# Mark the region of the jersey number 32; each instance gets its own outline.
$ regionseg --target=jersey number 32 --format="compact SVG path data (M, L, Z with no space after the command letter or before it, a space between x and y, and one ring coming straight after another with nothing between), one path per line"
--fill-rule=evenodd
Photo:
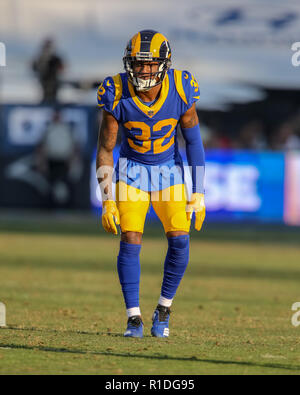
M154 124L152 128L144 122L138 122L130 121L124 124L124 125L128 130L137 129L141 130L141 134L134 134L135 139L139 140L143 143L140 145L136 144L131 138L128 138L128 143L130 147L140 153L145 153L151 150L151 146L153 142L153 153L156 154L161 153L165 151L174 144L174 136L170 139L168 143L164 144L164 141L169 138L172 134L178 122L179 121L175 119L171 118L169 119L161 120ZM163 127L167 126L171 127L166 134L162 137L156 138L154 133L161 131Z

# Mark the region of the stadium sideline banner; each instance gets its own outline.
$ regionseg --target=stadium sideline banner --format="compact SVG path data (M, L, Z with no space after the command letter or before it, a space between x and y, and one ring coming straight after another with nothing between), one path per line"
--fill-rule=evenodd
M300 206L297 199L299 188L298 182L300 173L300 153L291 157L287 154L282 153L227 150L206 150L205 190L206 194L207 221L216 222L236 222L247 221L254 222L285 223L291 225L300 224ZM94 210L101 207L101 196L95 173L95 165L96 153L94 153L91 169L91 204ZM188 171L186 175L188 191L191 192L191 181ZM157 218L152 208L148 219L156 220ZM114 152L114 162L117 162L119 149L117 146ZM187 164L184 148L181 152L185 167Z

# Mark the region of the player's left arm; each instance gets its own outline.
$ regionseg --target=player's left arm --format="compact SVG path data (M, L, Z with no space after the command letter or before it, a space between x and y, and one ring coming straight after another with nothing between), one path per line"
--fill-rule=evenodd
M186 208L187 215L187 219L190 220L192 216L193 211L195 211L195 229L199 231L201 228L205 218L204 186L204 180L205 158L204 149L200 133L199 121L196 109L194 102L191 107L180 117L180 124L183 136L186 143L186 150L188 165L190 166L192 179L192 194Z

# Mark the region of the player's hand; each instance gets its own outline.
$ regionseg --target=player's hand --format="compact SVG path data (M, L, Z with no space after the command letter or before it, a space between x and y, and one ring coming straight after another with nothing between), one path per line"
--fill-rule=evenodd
M102 224L106 232L112 233L116 235L118 234L118 233L116 226L120 224L120 220L118 208L117 207L115 201L111 200L107 200L103 202L102 215Z
M201 228L205 218L205 209L204 194L198 193L193 193L190 200L187 204L186 208L187 220L191 220L193 212L194 210L195 212L195 229L199 232Z

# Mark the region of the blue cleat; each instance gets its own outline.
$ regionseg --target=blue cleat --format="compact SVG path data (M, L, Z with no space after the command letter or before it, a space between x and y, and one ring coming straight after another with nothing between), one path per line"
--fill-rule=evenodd
M129 318L128 317L127 328L124 334L124 337L129 337L142 338L143 336L143 323L141 317L142 316L133 316Z
M170 314L171 312L169 307L158 305L155 311L154 312L152 319L153 325L152 324L151 332L152 336L157 337L168 337L169 335L169 322Z

